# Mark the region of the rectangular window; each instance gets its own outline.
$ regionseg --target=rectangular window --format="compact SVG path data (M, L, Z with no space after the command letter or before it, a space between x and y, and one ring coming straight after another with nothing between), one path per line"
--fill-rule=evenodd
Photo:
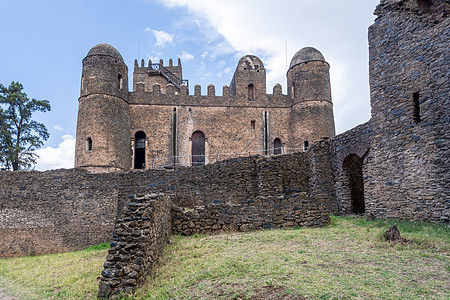
M304 141L304 151L307 151L309 146L309 142L308 141Z
M255 120L252 120L251 123L251 129L254 130L255 130Z
M418 92L414 93L413 92L412 98L413 96L413 119L415 123L419 123L421 121L420 116L420 105L419 101L420 97L420 93Z

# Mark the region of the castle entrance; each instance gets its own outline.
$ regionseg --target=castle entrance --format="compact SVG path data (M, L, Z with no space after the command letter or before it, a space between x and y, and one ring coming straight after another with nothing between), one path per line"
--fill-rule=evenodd
M358 155L354 154L349 154L343 162L344 180L344 186L345 194L349 196L351 203L351 212L356 213L365 213L364 189L363 174L362 170L363 160Z
M142 131L138 131L135 135L135 142L134 165L134 169L145 169L145 142L146 134Z
M204 133L200 131L197 131L192 134L191 143L192 141L192 156L191 163L192 161L192 166L199 165L204 165L205 163L205 137Z

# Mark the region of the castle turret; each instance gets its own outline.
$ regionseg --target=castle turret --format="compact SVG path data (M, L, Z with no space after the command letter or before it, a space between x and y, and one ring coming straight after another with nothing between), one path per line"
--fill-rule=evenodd
M75 156L75 167L87 168L91 171L101 172L128 170L131 166L130 121L128 103L128 70L120 53L113 46L106 44L100 44L93 47L83 60L81 87L79 102Z
M253 55L246 55L240 59L230 84L230 94L233 96L248 98L248 100L253 101L260 99L266 95L266 72L263 64L261 60L257 57Z
M298 51L292 59L287 73L288 93L292 101L291 120L291 139L290 146L294 148L306 148L321 138L335 136L335 129L332 103L331 98L329 67L323 56L317 49L311 47L307 47Z

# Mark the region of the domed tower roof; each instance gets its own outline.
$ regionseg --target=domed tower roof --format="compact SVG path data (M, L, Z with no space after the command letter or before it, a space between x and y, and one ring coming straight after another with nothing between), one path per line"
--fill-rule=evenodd
M289 69L298 64L310 61L322 61L326 62L321 52L316 49L312 47L305 47L298 51L293 57L290 64L290 65Z
M119 51L109 44L103 43L95 46L91 48L86 57L93 55L104 55L119 59L119 60L123 61L123 59Z

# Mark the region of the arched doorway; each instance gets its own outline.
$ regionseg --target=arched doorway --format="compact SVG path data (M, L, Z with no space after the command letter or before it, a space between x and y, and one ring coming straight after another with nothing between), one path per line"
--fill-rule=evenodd
M364 190L364 186L362 169L363 161L358 155L354 154L350 154L345 158L343 162L344 180L344 189L350 194L351 208L351 212L356 213L364 213L365 211Z
M278 155L282 153L282 148L281 150L282 145L281 144L281 140L278 138L276 138L273 143L274 151L274 155Z
M134 169L145 169L145 144L146 134L142 131L138 131L135 135L135 143L134 164Z
M205 137L204 133L200 131L197 131L192 134L191 141L192 147L191 151L192 155L192 166L200 165L204 165L205 163Z

